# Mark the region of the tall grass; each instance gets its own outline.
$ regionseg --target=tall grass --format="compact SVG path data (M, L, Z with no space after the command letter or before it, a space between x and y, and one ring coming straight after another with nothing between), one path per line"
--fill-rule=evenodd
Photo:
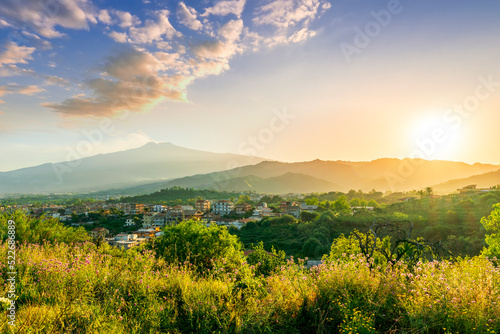
M188 262L173 266L165 263L150 251L122 251L105 246L99 248L88 242L69 246L65 244L22 244L17 251L18 259L16 327L11 327L4 320L0 324L1 333L286 333L496 333L500 331L500 274L498 269L485 258L462 259L455 262L441 262L419 263L409 271L402 262L391 267L370 269L364 257L352 256L339 261L326 263L307 271L302 264L290 260L269 276L256 275L256 267L245 264L228 272L222 266L200 273ZM7 267L0 265L2 288L1 296L5 296ZM0 246L0 256L6 259L7 245L3 242Z

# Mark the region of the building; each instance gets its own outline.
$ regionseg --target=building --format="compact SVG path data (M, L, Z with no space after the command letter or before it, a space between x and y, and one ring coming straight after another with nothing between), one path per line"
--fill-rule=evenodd
M215 214L222 215L226 215L231 213L234 209L234 205L231 201L227 200L222 200L215 203L214 204L212 212Z
M128 220L127 218L124 225L127 226L134 226L135 224L134 220L130 218Z
M183 210L183 219L186 220L194 219L196 220L200 220L203 215L203 214L201 211L197 210Z
M153 216L151 227L161 227L165 226L167 215L167 213L159 213Z
M140 214L144 213L144 204L130 204L129 208L129 212L132 214Z
M460 194L475 193L484 192L488 192L492 190L491 188L477 188L477 185L469 185L459 189L457 189Z
M152 226L154 217L159 214L157 213L145 213L143 217L143 222L142 224L144 228L147 228Z
M302 209L298 206L288 206L283 209L283 214L288 215L290 215L297 219L299 219L301 210Z
M304 203L303 203L301 204L300 205L300 210L302 211L306 211L311 213L316 211L318 209L318 205L308 205Z
M152 211L160 213L164 211L164 206L162 205L154 205L152 209Z
M260 210L265 207L267 208L268 206L266 202L259 202L261 203L257 203L256 206L256 210Z
M252 206L250 204L246 203L239 203L241 204L237 204L234 206L234 210L236 214L244 214L252 210Z
M408 202L413 201L417 199L416 197L404 197L406 198L402 198L398 199L398 201L403 202Z
M136 231L132 232L132 234L136 234L139 238L144 238L149 239L155 236L156 233L160 232L160 228L158 227L154 227L156 228L142 228Z
M128 233L124 233L122 232L110 240L110 244L122 249L129 249L142 243L146 241L146 238L142 238L137 235L139 234L131 233L133 234Z
M202 213L206 213L210 211L211 204L210 201L206 200L197 200L195 204L195 209L202 212Z

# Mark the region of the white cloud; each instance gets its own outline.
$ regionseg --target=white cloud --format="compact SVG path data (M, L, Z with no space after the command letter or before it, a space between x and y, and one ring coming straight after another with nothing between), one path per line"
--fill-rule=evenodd
M12 25L5 21L6 20L0 19L0 27L12 27Z
M318 0L274 0L269 3L257 8L256 13L257 14L253 19L254 24L259 25L271 25L282 28L286 28L297 24L302 21L306 24L317 17L320 4L325 2Z
M68 116L112 116L122 111L131 111L138 112L146 110L164 99L177 100L185 100L185 89L192 79L187 76L162 74L168 68L157 58L149 52L129 49L109 58L103 67L104 74L111 78L102 77L90 80L86 86L94 92L94 97L72 97L60 103L43 103L42 105L58 113Z
M100 10L98 16L99 21L100 21L105 24L109 25L113 23L113 21L110 15L108 10Z
M28 60L32 60L31 54L35 51L35 47L19 46L13 42L7 42L5 46L6 50L0 53L0 67L6 64L26 64Z
M206 9L200 16L195 9L188 6L183 2L178 3L174 18L167 9L151 12L152 17L141 23L138 18L129 13L111 9L99 12L98 20L107 25L115 25L118 31L111 31L106 27L106 33L117 42L130 44L123 51L107 58L101 69L99 76L87 81L84 87L92 92L84 95L75 95L61 102L42 103L42 105L63 116L92 117L113 116L125 111L142 112L164 100L187 101L187 88L195 79L211 75L218 75L230 69L229 62L232 57L246 50L259 50L262 46L270 47L282 44L298 43L314 36L316 32L309 28L310 23L320 15L327 6L325 0L294 0L272 1L258 7L254 13L258 15L253 20L254 26L267 25L274 27L269 35L262 35L244 26L244 21L240 18L245 6L245 0L223 0ZM169 18L179 24L196 31L201 38L189 39L174 28ZM270 29L262 29L258 32L263 33Z
M176 36L178 37L182 36L179 32L175 30L169 21L168 17L170 12L167 10L161 10L156 12L156 21L148 19L145 23L143 27L131 27L129 30L129 38L132 43L145 44L149 44L156 41L162 41L164 35L167 39L171 39Z
M191 7L187 7L182 0L178 5L176 13L180 24L181 24L193 30L200 30L203 26L201 22L197 19L197 13L195 9Z
M126 33L121 33L114 31L113 31L108 34L108 36L109 36L114 40L119 43L126 43L128 39Z
M212 59L219 58L229 58L239 51L242 50L235 44L228 43L224 43L220 41L211 41L209 42L205 42L193 47L192 51L193 51L194 55L200 58Z
M45 90L35 85L24 86L20 86L15 84L6 84L8 85L4 85L0 86L0 96L3 96L9 94L19 94L31 96L32 95L39 92L43 91Z
M238 17L240 17L243 11L245 4L246 0L221 0L216 3L213 7L206 8L204 13L200 16L207 16L211 14L214 15L225 16L231 14L235 15Z
M239 39L243 29L243 21L240 19L236 20L232 20L228 22L221 27L218 32L219 36L226 40L231 42Z
M116 10L114 12L119 21L119 26L122 28L126 28L131 27L135 25L137 25L141 23L139 19L135 16L131 14L128 12Z
M93 13L94 10L92 4L87 0L70 0L58 1L54 3L43 1L21 0L2 0L2 4L0 7L0 15L16 27L25 31L30 30L41 36L48 38L62 37L64 34L56 30L56 26L73 29L88 29L88 24L97 22Z

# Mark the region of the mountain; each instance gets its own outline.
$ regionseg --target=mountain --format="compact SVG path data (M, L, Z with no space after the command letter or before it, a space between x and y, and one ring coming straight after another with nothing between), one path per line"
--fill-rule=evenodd
M311 189L307 192L334 191L346 191L352 189L367 191L374 189L381 191L408 191L438 184L452 179L468 177L478 174L498 170L500 166L484 164L476 164L472 165L460 162L414 159L380 159L368 162L327 161L317 160L307 162L287 163L272 161L264 161L254 165L249 165L231 169L226 171L193 176L166 182L162 187L180 186L201 189L233 190L238 191L257 189L269 189L271 193L285 193L283 186L286 185L286 192L302 192L298 189ZM273 183L277 188L271 188ZM266 183L261 185L262 180ZM311 177L315 179L306 178Z
M258 157L230 154L214 153L184 148L168 143L149 143L141 147L124 151L98 155L68 162L52 163L6 172L0 172L0 193L37 193L88 192L114 188L123 188L199 174L226 170L238 166L257 163L266 160Z
M464 178L451 180L437 185L433 187L435 191L443 193L448 193L452 192L469 185L477 185L478 188L489 188L495 186L500 185L500 170Z
M212 189L220 191L254 191L258 193L277 193L275 194L294 193L327 192L337 190L341 187L330 182L306 175L293 173L286 173L282 175L266 178L259 177L254 175L248 175L240 177L234 177L223 180L216 180L210 177L215 174L207 175L198 175L170 181L164 184L163 188L178 186L186 188L205 189Z

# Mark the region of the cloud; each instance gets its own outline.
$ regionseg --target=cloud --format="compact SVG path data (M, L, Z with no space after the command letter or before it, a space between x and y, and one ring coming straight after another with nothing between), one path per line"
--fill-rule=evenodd
M115 42L128 44L122 51L106 58L104 62L99 68L101 74L83 84L87 94L77 94L60 102L46 102L41 105L65 117L91 117L114 116L126 111L142 112L165 100L178 101L187 101L187 88L195 79L212 75L218 75L230 69L229 63L231 58L246 51L283 44L298 43L314 36L317 32L309 28L311 22L319 17L328 6L325 0L298 0L268 1L254 11L253 25L245 26L241 16L245 6L245 0L222 0L205 9L202 15L182 1L178 3L174 16L166 9L150 12L151 17L142 22L130 13L111 9L98 11L96 16L100 22L109 26L114 25L117 31L112 31L106 26L106 32ZM185 36L175 29L171 22L194 30L196 37ZM270 25L272 29L264 28L252 32L257 27ZM30 70L17 69L24 73ZM209 18L212 14L220 17ZM53 77L52 82L59 81ZM269 36L264 34L270 30Z
M130 42L140 44L150 44L155 41L161 41L164 35L167 39L171 39L174 37L179 37L183 35L174 29L168 18L169 14L169 10L161 10L156 12L155 13L156 17L156 21L148 19L145 23L143 27L130 27L129 32L129 36Z
M209 42L204 42L192 48L192 50L195 56L199 58L213 59L218 58L229 58L241 50L236 44L226 43L219 41L207 41Z
M98 14L96 15L99 21L107 25L117 25L122 28L128 28L137 25L141 24L140 20L137 16L133 15L128 12L114 9L108 10L99 10Z
M31 96L36 93L43 91L45 90L35 85L24 86L20 86L16 84L8 84L6 85L1 85L0 88L0 97L9 94L19 94L24 95ZM0 100L0 104L5 102Z
M0 19L0 27L12 27L12 25L5 21L6 20Z
M24 31L30 31L47 38L51 38L62 37L64 34L56 30L56 26L72 29L88 29L89 23L96 23L92 4L86 0L67 0L54 2L25 0L2 0L2 4L0 7L0 15L15 27Z
M254 12L255 15L252 21L255 26L267 26L276 27L272 35L264 36L254 33L247 33L247 40L248 38L255 47L262 45L269 48L275 46L301 42L314 36L318 33L310 27L311 23L322 15L327 10L331 8L331 4L323 0L274 0L256 8Z
M110 15L108 10L100 10L98 16L99 21L100 21L105 24L110 25L114 22L113 21Z
M178 5L176 13L180 24L181 24L193 30L200 30L203 26L201 22L197 19L197 13L195 9L191 7L187 7L182 0Z
M139 19L136 16L132 15L128 12L116 10L114 12L119 21L119 26L122 28L126 28L131 27L135 25L137 25L141 23Z
M5 46L6 50L0 53L0 68L7 64L26 64L27 60L31 60L32 58L31 56L35 49L34 47L20 46L13 42L7 42Z
M56 85L65 86L69 85L69 81L57 76L45 75L41 75L41 77L45 79L45 83L49 85Z
M219 36L226 40L227 41L231 42L239 39L243 29L243 21L240 19L236 20L232 20L228 22L221 27L218 32Z
M167 66L149 52L132 49L128 49L114 56L108 58L102 69L107 76L94 79L87 82L87 87L94 92L93 97L76 96L59 103L43 103L42 105L62 115L69 116L113 116L123 111L130 111L139 112L151 107L164 99L175 100L185 100L186 87L192 80L189 76L177 75L168 75L163 72L167 70Z
M238 17L240 17L243 11L245 4L246 0L221 0L216 3L213 7L206 8L204 13L200 16L209 16L210 14L214 15L225 16L231 14L235 15Z
M128 39L126 33L121 33L114 31L113 31L108 34L108 36L109 36L114 40L119 43L126 43Z
M257 25L272 25L281 28L286 28L297 25L298 23L303 21L306 24L317 17L319 8L322 2L319 0L275 0L256 9L256 15L253 19L253 23Z

